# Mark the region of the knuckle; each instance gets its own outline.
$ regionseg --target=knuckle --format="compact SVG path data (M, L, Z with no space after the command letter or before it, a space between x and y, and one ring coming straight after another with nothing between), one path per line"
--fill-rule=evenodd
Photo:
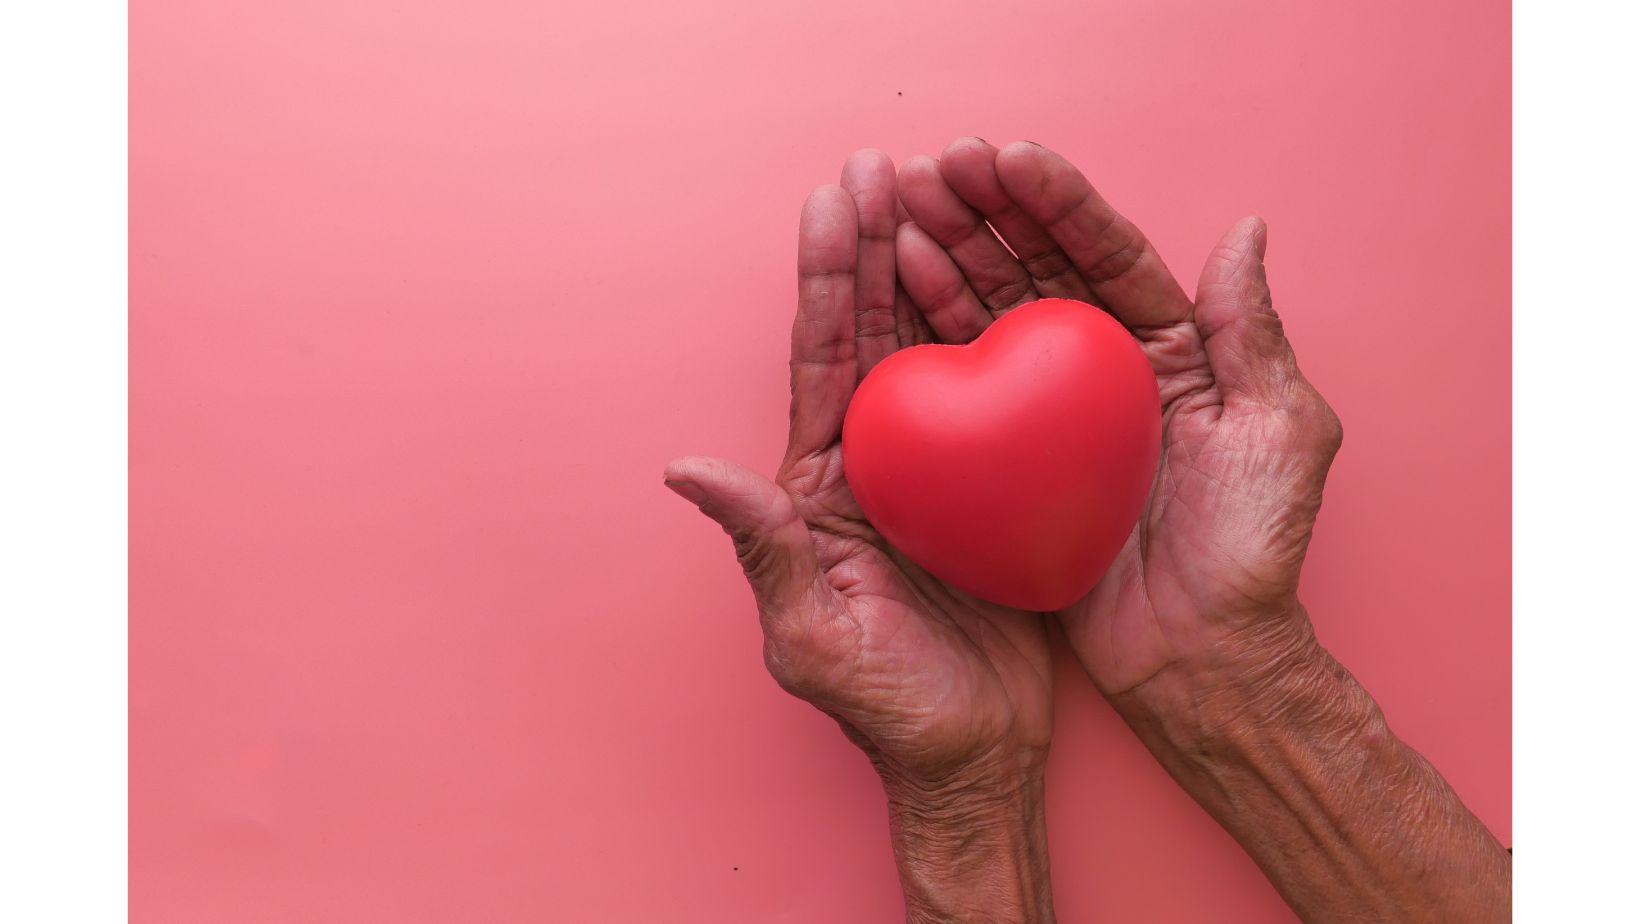
M1082 269L1083 276L1096 285L1112 282L1130 273L1143 258L1147 245L1144 239L1138 235L1113 228L1101 243L1102 253L1091 260Z
M1324 418L1323 428L1327 445L1335 452L1341 447L1344 436L1344 430L1342 422L1334 410L1323 402Z
M1334 410L1313 388L1305 383L1299 391L1288 411L1305 444L1330 459L1341 447L1343 436L1342 423Z
M896 334L898 327L893 305L861 308L856 315L856 326L855 337L860 338L869 338L886 336Z
M1074 271L1074 267L1067 256L1060 251L1051 249L1020 257L1021 261L1031 276L1038 280L1052 280Z
M982 300L992 309L999 311L1009 309L1036 299L1035 289L1027 279L1017 279L1003 282L992 289Z
M731 539L737 560L752 587L761 594L761 589L784 576L779 573L785 566L778 547L767 534L751 529L736 529L727 531Z
M857 347L853 330L842 333L828 330L811 339L806 336L802 338L807 343L802 355L793 359L791 363L793 367L834 365L849 362L855 358ZM829 329L831 322L826 322Z

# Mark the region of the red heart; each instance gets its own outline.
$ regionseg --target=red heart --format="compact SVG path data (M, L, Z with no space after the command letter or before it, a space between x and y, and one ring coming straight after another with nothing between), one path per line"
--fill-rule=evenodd
M860 384L847 411L843 432L844 474L867 519L889 542L934 576L977 597L1016 608L1040 611L1060 610L1084 596L1101 578L1130 534L1152 486L1160 445L1161 419L1156 379L1137 343L1120 323L1089 304L1065 299L1044 299L1012 310L967 346L925 345L898 351L877 365Z

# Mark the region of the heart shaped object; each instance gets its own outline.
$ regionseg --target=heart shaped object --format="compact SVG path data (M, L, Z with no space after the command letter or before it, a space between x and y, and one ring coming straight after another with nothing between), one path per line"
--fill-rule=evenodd
M1152 486L1160 447L1161 421L1156 378L1136 341L1120 323L1091 305L1068 299L1043 299L1007 312L969 345L922 345L898 351L879 363L860 383L847 411L843 431L844 474L866 518L892 545L937 578L966 593L1010 607L1039 611L1058 611L1084 596L1104 574L1130 534Z

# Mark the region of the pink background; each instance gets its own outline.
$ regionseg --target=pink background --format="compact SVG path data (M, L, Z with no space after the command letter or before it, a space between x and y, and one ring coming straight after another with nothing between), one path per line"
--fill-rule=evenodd
M1324 639L1506 844L1510 835L1509 5L1501 2L1034 2L633 3L140 0L131 15L131 898L137 922L897 921L901 912L876 779L830 721L783 694L763 672L756 618L724 537L660 484L663 462L686 451L722 454L771 470L782 445L796 210L855 146L877 145L899 160L965 133L1042 141L1079 163L1191 284L1210 244L1243 213L1268 217L1275 294L1307 372L1337 408L1348 430L1306 573L1305 597ZM1065 658L1049 793L1056 898L1064 920L1260 922L1291 919L1251 862L1166 778Z

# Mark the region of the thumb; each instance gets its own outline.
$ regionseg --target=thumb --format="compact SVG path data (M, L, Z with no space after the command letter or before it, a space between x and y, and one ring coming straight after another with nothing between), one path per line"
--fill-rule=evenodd
M1200 278L1195 310L1196 323L1203 338L1211 370L1227 405L1245 401L1275 407L1289 402L1296 387L1302 384L1295 358L1273 306L1264 268L1267 228L1262 218L1243 218L1223 236L1208 259Z
M741 466L724 460L704 457L685 457L670 462L663 476L667 487L696 505L731 536L739 562L766 617L789 611L813 585L818 577L818 566L806 524L800 519L789 496L769 480Z

